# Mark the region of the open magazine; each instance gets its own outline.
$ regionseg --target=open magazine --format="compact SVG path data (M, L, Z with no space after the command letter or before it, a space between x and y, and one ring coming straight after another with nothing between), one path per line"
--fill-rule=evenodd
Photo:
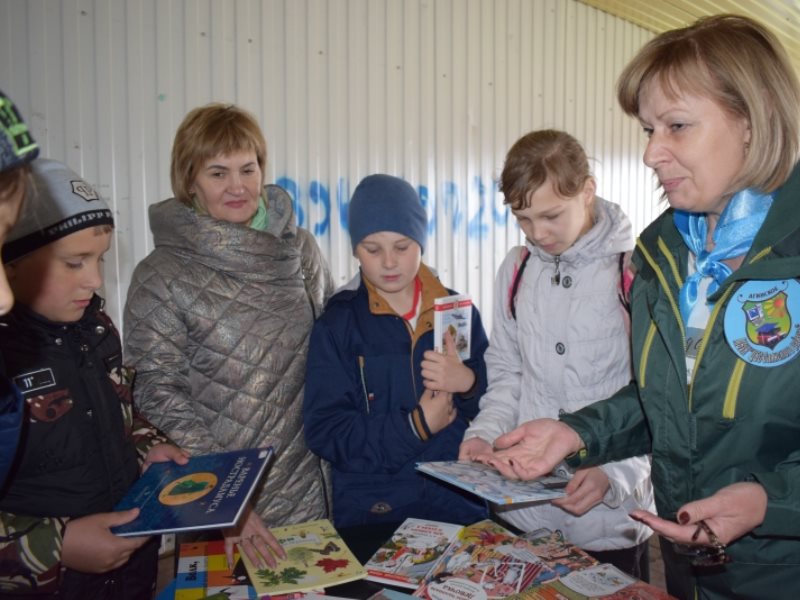
M519 593L531 586L557 578L556 573L550 569L533 550L530 543L489 519L464 527L420 585L413 595L426 600L489 600L503 598Z
M567 478L554 475L541 477L531 481L521 481L507 479L494 469L481 463L461 461L418 462L415 469L470 492L497 504L513 504L540 501L548 501L565 495L563 489L568 482Z

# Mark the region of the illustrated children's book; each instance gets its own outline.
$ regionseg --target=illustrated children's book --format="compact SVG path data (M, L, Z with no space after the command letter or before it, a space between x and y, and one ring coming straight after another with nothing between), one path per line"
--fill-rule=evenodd
M243 512L244 508L273 453L273 448L243 450L191 457L186 465L179 465L173 462L154 463L134 484L115 508L116 512L136 507L140 508L140 514L133 522L111 528L114 534L122 536L134 536L183 531L230 527L235 525Z
M230 600L253 599L259 598L250 581L237 549L234 554L234 567L231 571L227 565L223 540L216 541L186 544L180 544L177 573L174 584L174 600L198 600L210 597L226 598Z
M532 549L549 568L557 572L559 576L563 576L573 571L584 569L598 564L597 560L578 547L568 542L560 530L552 531L548 529L542 529L526 533L521 536L530 542Z
M420 471L470 492L497 504L513 504L537 501L545 501L564 496L564 489L569 479L554 475L541 477L531 481L522 481L507 479L494 469L481 463L462 461L436 461L417 463L416 468Z
M591 567L569 573L558 580L535 586L512 597L515 600L669 600L674 598L665 591L630 576L609 564L598 564Z
M443 352L445 348L444 336L447 331L451 333L460 358L465 361L470 358L472 301L470 296L461 294L437 298L434 301L434 347L438 352Z
M258 594L272 596L311 590L319 590L323 588L365 578L368 572L359 562L327 519L323 519L300 524L271 528L272 532L279 541L287 554L286 559L277 558L277 567L258 568L243 554L243 560L251 580Z
M529 542L517 536L490 519L463 528L455 540L448 548L413 595L428 600L484 600L504 598L516 594L532 586L556 578L556 573L548 568L534 552Z
M390 539L381 546L365 565L369 580L396 586L415 589L461 530L463 526L436 521L408 518L399 526Z

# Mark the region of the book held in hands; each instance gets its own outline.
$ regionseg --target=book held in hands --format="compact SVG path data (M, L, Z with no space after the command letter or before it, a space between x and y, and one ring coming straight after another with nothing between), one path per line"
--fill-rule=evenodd
M417 462L416 469L431 476L470 492L497 504L513 504L540 501L548 501L565 495L564 488L568 482L567 478L554 475L541 477L531 481L522 481L507 479L496 470L481 463L456 460L452 461Z
M471 336L472 302L470 295L461 294L437 298L434 301L434 349L441 353L445 352L445 333L449 331L453 338L457 352L462 361L467 361L470 357Z
M191 457L186 465L180 465L171 461L152 464L130 489L114 510L121 511L136 507L140 508L140 514L134 521L111 528L112 533L122 536L136 536L185 531L232 527L238 522L251 495L273 454L273 449L269 447L249 449Z

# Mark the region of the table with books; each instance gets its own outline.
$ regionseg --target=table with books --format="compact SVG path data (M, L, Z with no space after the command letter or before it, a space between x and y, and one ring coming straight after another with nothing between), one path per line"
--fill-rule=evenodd
M180 545L177 577L168 596L180 600L198 600L202 598L306 598L310 600L348 597L375 600L401 600L414 597L426 600L492 600L502 598L521 600L575 600L589 598L618 599L629 598L662 600L670 598L664 591L624 574L611 565L602 564L564 539L560 532L543 530L520 536L489 519L465 527L433 521L408 518L363 566L358 561L329 522L325 520L272 529L287 551L287 559L279 562L275 569L259 568L238 556L233 571L227 568L222 541Z
M159 596L159 600L240 599L270 598L284 600L299 598L351 598L375 600L401 600L413 597L425 600L493 600L504 598L519 600L577 600L586 598L660 600L671 598L664 591L633 578L609 564L601 564L564 538L560 531L542 530L518 536L491 519L465 526L411 518L396 527L386 526L339 532L326 519L271 529L288 555L273 568L253 565L246 557L237 553L233 569L228 568L223 540L179 545L175 581ZM498 505L550 500L561 495L568 476L556 470L552 475L528 482L510 481L485 465L452 461L420 463L416 467L427 475L462 488ZM237 480L224 472L218 474L222 482ZM157 485L173 487L176 483L168 477ZM176 481L182 482L189 476L181 473Z

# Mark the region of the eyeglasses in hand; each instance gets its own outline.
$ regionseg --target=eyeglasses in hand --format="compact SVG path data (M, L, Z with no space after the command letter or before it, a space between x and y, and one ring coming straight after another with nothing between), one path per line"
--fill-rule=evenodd
M711 567L723 565L731 562L731 558L725 551L725 545L719 540L717 536L704 520L700 520L697 524L697 528L692 537L693 542L697 541L701 532L705 532L709 540L709 544L704 545L673 543L673 547L676 553L686 557L693 566L702 567Z

